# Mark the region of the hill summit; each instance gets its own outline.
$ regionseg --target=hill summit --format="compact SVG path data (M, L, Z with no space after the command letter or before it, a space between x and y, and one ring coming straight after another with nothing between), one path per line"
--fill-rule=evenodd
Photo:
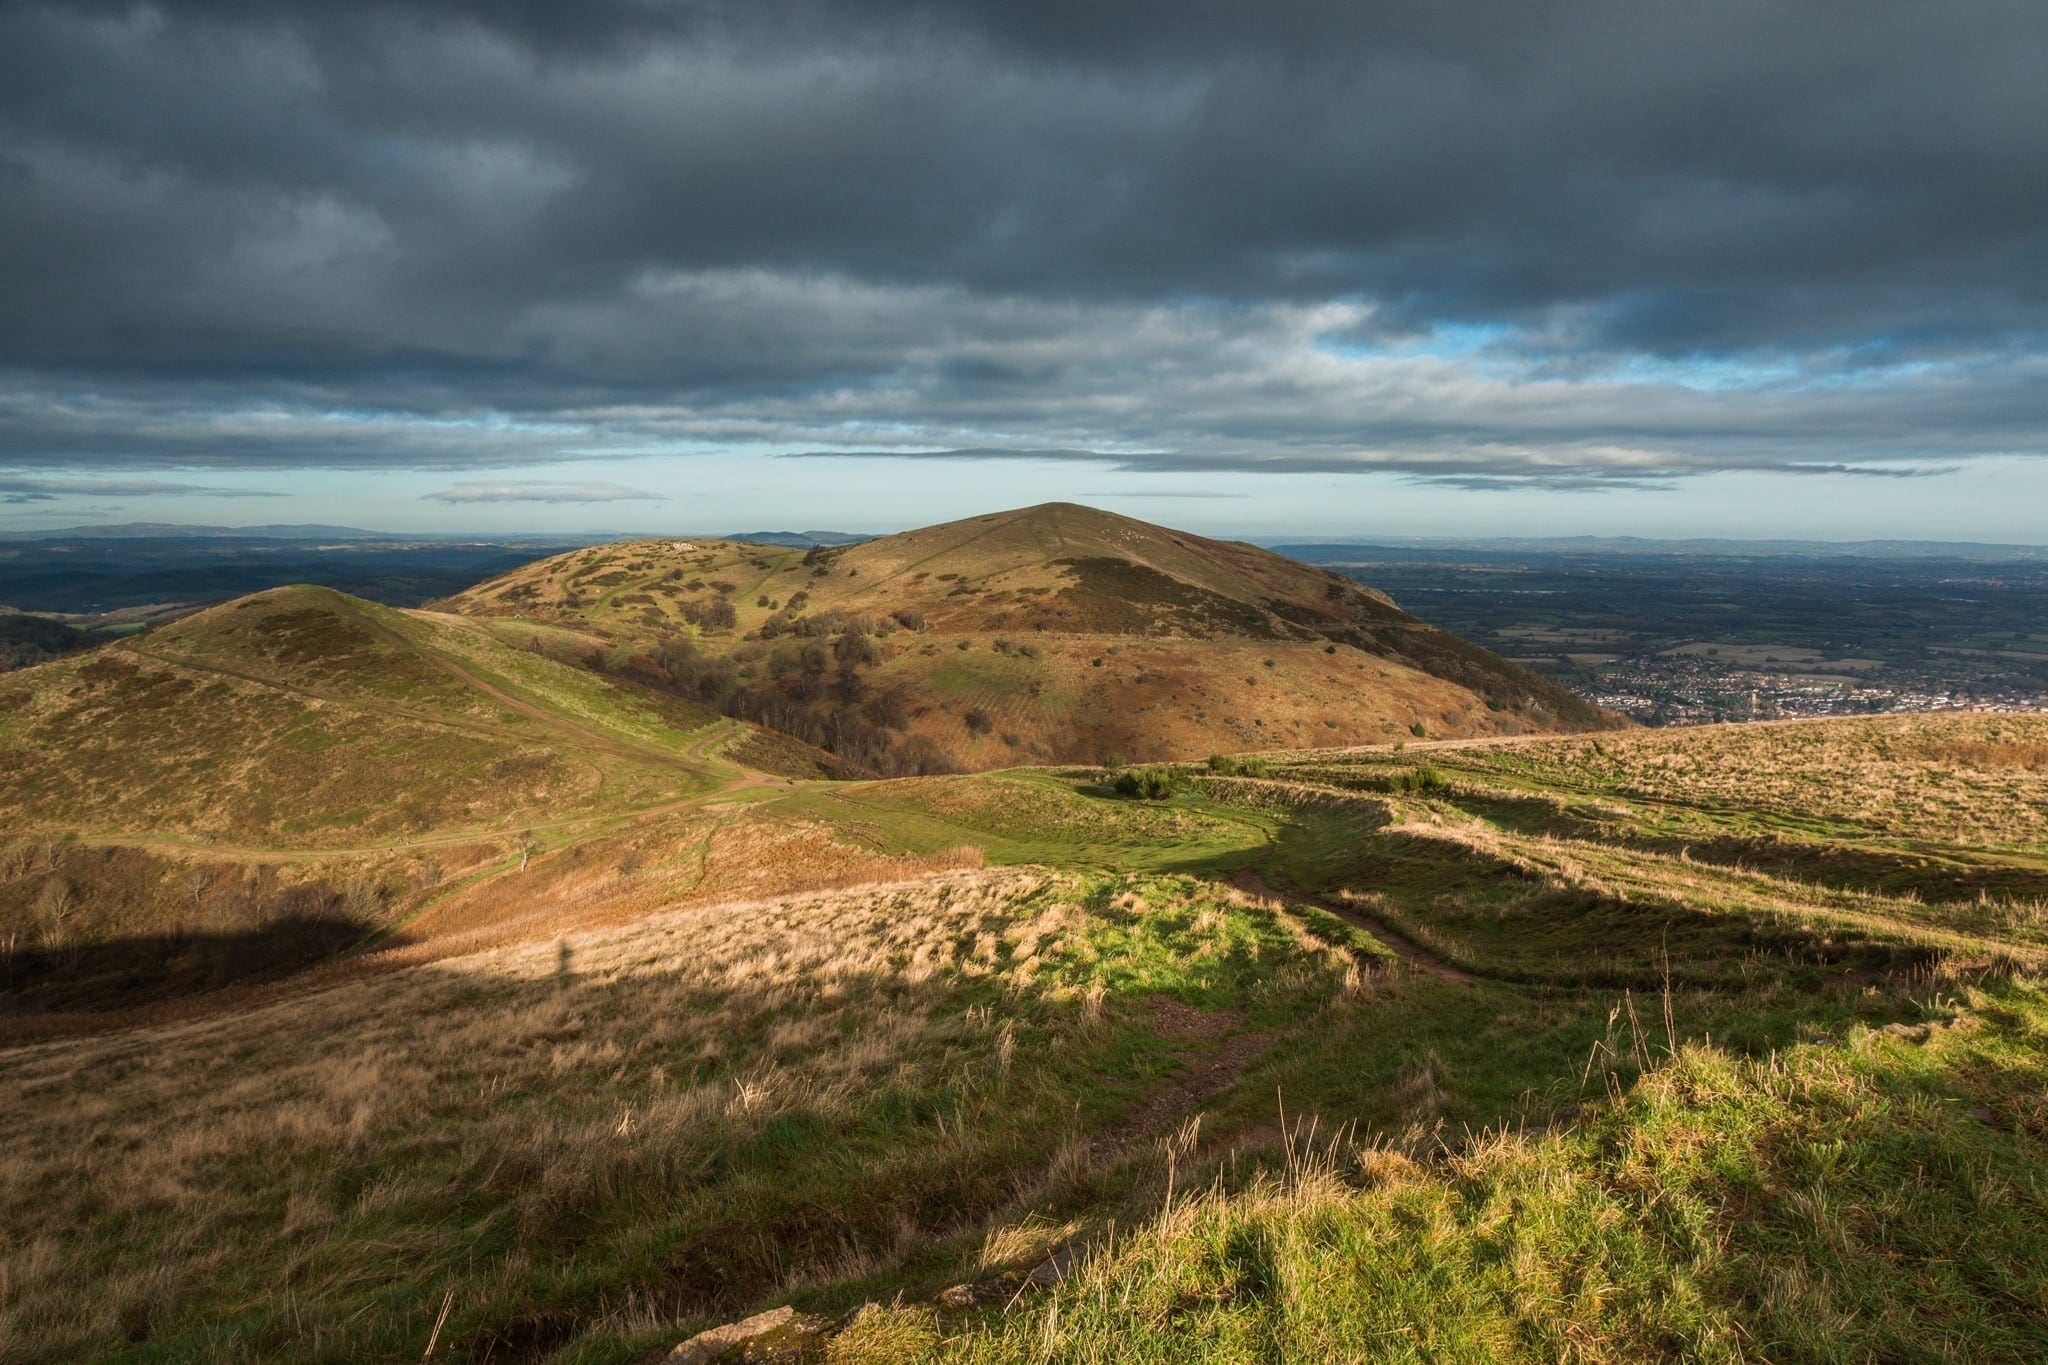
M911 773L1050 762L1146 761L1271 748L1599 728L1613 719L1547 681L1406 614L1380 592L1254 546L1210 539L1071 503L1053 503L946 523L847 546L801 549L724 541L643 540L579 550L527 565L448 600L445 609L473 616L521 616L567 627L605 643L591 660L791 733L878 773Z

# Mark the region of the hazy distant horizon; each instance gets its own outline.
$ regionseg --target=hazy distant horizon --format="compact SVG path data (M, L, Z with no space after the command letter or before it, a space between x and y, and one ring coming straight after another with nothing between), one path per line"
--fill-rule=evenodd
M331 523L261 523L219 524L167 521L88 524L32 529L0 529L0 541L118 536L126 538L208 536L318 540L324 536L406 539L576 541L580 543L646 538L742 539L751 535L877 538L931 523L876 528L850 525L626 525L570 530L521 524L498 530L404 530L385 527ZM1644 548L1710 553L1723 547L1762 553L1808 549L1878 552L1890 547L2048 556L2048 542L1960 540L1919 537L1826 537L1578 535L1400 535L1355 531L1316 535L1232 530L1228 527L1201 532L1222 539L1238 539L1273 547L1454 548L1529 550L1584 548L1590 551Z

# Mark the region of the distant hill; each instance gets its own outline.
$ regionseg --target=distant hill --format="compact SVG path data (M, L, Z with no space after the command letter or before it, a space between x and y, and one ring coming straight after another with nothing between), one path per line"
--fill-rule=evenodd
M20 531L0 531L0 540L160 539L221 538L282 540L375 540L396 538L383 533L357 528L317 524L269 524L239 527L227 527L162 523L121 523Z
M351 846L445 830L508 828L545 816L560 818L689 788L691 775L678 750L683 732L714 720L706 711L628 690L498 640L475 623L396 611L322 588L292 587L258 594L186 617L138 639L0 677L0 822L13 831L197 838L303 846Z
M391 605L412 607L543 555L590 540L559 537L477 539L292 536L264 536L240 530L189 534L194 528L166 527L132 535L0 539L0 602L36 612L91 614L170 603L203 604L293 584L318 584Z
M615 646L611 662L886 773L1125 758L1132 761L1289 746L1599 728L1614 720L1561 688L1410 616L1367 587L1247 544L1211 540L1084 507L1057 503L943 524L842 547L796 549L726 541L644 540L571 552L509 572L445 601L448 610L481 617L518 615L597 635Z

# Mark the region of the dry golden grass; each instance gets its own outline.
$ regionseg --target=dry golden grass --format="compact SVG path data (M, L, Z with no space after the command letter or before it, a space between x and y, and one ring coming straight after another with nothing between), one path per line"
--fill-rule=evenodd
M1632 816L1655 815L1654 806L1698 810L1709 822L1835 835L1922 839L1948 846L2048 847L2048 715L1950 714L1779 722L1625 732L1553 739L1408 745L1403 753L1290 755L1290 771L1361 758L1382 764L1433 764L1453 780L1463 771L1490 783L1524 786L1545 798L1612 795Z
M1127 1063L1151 1016L1124 997L1260 966L1280 979L1256 991L1331 994L1338 984L1321 952L1297 952L1283 927L1224 899L1204 918L1179 914L1195 883L1172 882L1173 911L1131 937L1147 902L1036 872L956 871L891 886L671 909L398 971L335 981L261 1008L121 1034L11 1049L0 1066L0 1356L109 1354L146 1339L212 1359L385 1357L416 1349L450 1287L455 1338L479 1350L557 1331L558 1302L588 1312L589 1285L561 1279L564 1266L615 1287L609 1320L668 1319L892 1257L1038 1188L1092 1067Z
M125 1036L14 1050L0 1076L1 1353L102 1349L167 1316L231 1315L248 1295L299 1297L310 1311L383 1262L376 1229L396 1217L408 1267L459 1262L468 1238L462 1225L419 1221L405 1211L489 1201L513 1228L535 1231L566 1218L630 1171L671 1167L681 1195L701 1154L728 1148L789 1112L828 1122L870 1098L877 1087L994 1047L999 1021L942 1009L920 989L938 978L994 973L986 945L1029 935L1042 953L1072 911L1051 900L1022 909L1047 883L1029 874L963 873L892 891L717 906L650 916L627 929L577 933L354 983L244 1014ZM516 1238L488 1279L510 1284L533 1272Z

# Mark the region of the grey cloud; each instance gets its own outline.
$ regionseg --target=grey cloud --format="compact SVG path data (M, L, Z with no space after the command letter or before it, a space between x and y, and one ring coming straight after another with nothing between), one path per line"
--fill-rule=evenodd
M11 495L10 500L39 501L65 496L172 496L201 495L213 497L267 497L280 495L270 490L223 488L155 480L120 480L93 478L22 477L0 474L0 494Z
M1084 458L1132 470L1392 468L1442 478L1645 479L1726 467L1864 467L2041 449L2048 331L2048 11L2033 0L1703 5L1672 0L1430 4L866 0L670 3L44 3L0 6L0 458L19 467L503 467L644 449L902 447ZM1721 389L1688 388L1686 366L1743 370Z
M566 483L561 482L512 481L465 483L424 495L427 500L455 504L529 502L566 504L595 503L642 500L664 500L661 495L603 481Z

